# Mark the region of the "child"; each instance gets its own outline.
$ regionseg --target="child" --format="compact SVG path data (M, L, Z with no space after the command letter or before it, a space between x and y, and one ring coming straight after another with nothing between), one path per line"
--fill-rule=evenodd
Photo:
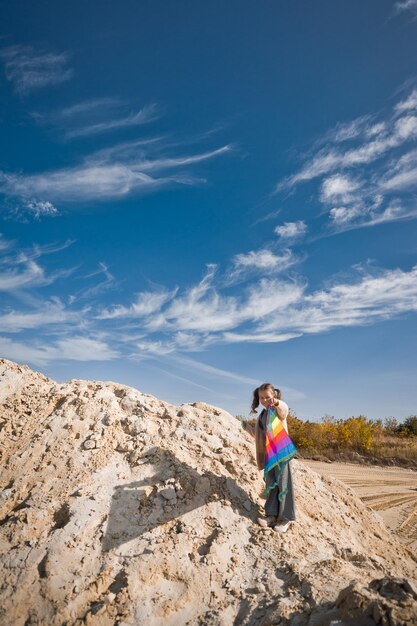
M295 521L295 507L290 464L287 460L272 467L264 476L266 501L265 506L265 518L258 518L259 525L263 527L270 527L279 532L284 532L289 528L291 521ZM256 422L255 434L256 444L256 459L259 470L265 468L265 454L269 412L269 408L272 407L288 434L287 417L289 410L287 404L281 400L281 392L269 383L265 383L253 391L253 399L251 411L255 413L259 403L264 407Z

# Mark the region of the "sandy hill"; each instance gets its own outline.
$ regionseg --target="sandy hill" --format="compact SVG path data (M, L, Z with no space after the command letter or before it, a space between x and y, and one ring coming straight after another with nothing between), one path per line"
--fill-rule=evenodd
M410 624L417 622L416 560L384 527L381 522L351 491L336 480L323 478L298 461L293 461L299 520L285 535L258 528L256 521L263 478L254 465L253 441L234 417L217 408L200 403L173 406L132 388L115 383L74 380L60 385L22 365L0 360L1 495L0 500L0 623L7 626L41 624L52 626L73 624L163 626L295 625Z

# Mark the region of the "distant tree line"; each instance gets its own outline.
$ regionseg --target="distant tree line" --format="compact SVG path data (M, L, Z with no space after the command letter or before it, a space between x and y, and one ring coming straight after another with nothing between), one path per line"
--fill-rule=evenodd
M288 419L289 433L301 455L313 459L317 454L333 460L354 453L373 458L375 462L386 459L396 460L402 464L417 466L417 415L408 416L401 424L396 418L392 417L383 420L371 420L362 415L345 419L338 419L332 416L326 416L322 418L321 422L305 421L290 412ZM244 428L253 435L254 433L256 418L248 421L241 416L237 416L241 421Z
M413 415L406 418L403 423L399 423L394 417L387 418L384 423L385 428L388 432L402 434L409 436L417 435L417 415Z
M374 457L374 461L389 459L414 466L417 464L417 415L410 416L401 423L394 418L389 418L385 420L369 420L365 416L351 417L343 420L328 416L322 418L321 423L301 420L291 413L288 417L289 431L292 439L302 455L313 458L315 454L321 454L333 460L344 454L356 453L369 457Z

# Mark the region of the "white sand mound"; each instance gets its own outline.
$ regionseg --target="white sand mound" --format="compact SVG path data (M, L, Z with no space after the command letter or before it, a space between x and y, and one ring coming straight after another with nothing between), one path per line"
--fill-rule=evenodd
M417 619L415 586L416 562L411 553L397 542L353 492L334 479L324 479L298 461L292 461L298 509L298 520L285 535L258 528L256 521L263 478L254 465L253 441L231 414L199 402L176 407L129 387L109 382L79 381L57 384L24 366L0 360L1 495L0 500L0 624L9 626L90 624L95 625L193 626L266 625L383 624L412 624Z

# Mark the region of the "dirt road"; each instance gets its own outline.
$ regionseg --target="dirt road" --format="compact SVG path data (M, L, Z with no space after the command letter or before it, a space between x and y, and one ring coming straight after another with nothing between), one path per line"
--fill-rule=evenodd
M315 471L325 476L330 476L340 480L356 491L364 503L375 511L383 518L385 525L397 535L401 542L405 544L412 551L417 552L417 471L389 467L385 468L363 465L333 462L329 463L307 460L302 461Z

